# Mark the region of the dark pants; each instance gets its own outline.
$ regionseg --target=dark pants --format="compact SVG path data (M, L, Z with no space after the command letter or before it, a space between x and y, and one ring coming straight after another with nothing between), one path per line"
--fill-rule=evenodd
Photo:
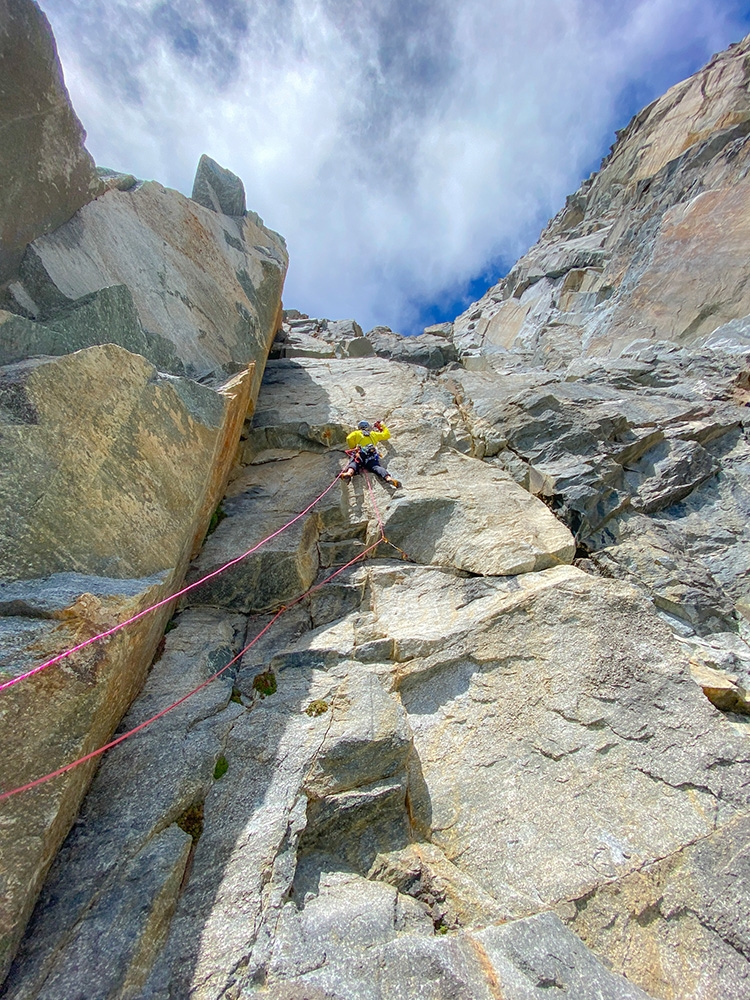
M367 471L372 472L384 479L387 478L388 474L387 470L376 460L371 463L361 463L351 459L347 467L347 470L352 469L356 475L358 473L363 469Z

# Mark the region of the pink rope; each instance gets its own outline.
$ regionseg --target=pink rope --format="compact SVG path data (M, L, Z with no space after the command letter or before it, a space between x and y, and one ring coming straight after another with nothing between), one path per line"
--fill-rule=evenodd
M23 785L0 794L0 802L45 783L106 752L144 729L176 708L184 702L205 688L245 655L276 622L282 615L360 560L377 547L382 540L382 536L378 541L364 550L321 582L315 585L298 597L288 605L283 606L253 639L231 660L217 672L177 700L137 726L97 749L56 770Z
M379 509L369 473L365 472L365 476L368 488L373 504L383 540L385 540L385 529L382 516Z
M32 669L0 684L0 692L36 674L94 643L110 636L155 610L168 604L224 572L242 561L303 517L318 504L333 487L340 477L338 473L329 485L308 507L285 524L239 556L184 588L109 629L84 641L73 647L55 656Z

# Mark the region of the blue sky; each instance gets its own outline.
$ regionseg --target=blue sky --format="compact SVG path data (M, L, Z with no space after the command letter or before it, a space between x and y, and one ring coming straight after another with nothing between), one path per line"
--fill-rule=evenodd
M197 160L204 151L243 177L249 205L288 240L291 259L284 304L321 317L357 319L366 330L379 322L405 333L419 332L425 323L453 317L502 275L607 151L615 134L636 111L750 30L750 6L732 0L395 0L40 0L54 29L72 101L88 133L87 145L98 163L153 179L189 194Z

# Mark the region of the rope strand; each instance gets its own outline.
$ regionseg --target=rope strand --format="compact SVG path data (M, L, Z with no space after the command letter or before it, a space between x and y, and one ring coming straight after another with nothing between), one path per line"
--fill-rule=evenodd
M236 565L302 518L320 502L333 487L340 477L340 472L328 486L308 507L285 524L240 555L198 580L111 628L80 643L51 658L30 670L0 684L0 692L22 681L39 673L45 669L60 662L64 659L98 641L107 638L150 613L172 602Z
M108 751L144 729L173 710L206 687L224 673L247 653L272 627L284 613L297 605L353 565L361 560L378 546L382 540L382 536L377 542L371 545L319 583L310 588L290 603L281 607L255 637L232 659L223 667L210 677L168 706L130 730L112 740L103 746L39 778L33 780L23 785L0 794L0 802L41 785Z
M363 559L383 542L392 545L386 538L383 522L369 475L364 473L380 529L380 534L377 540L322 581L314 585L289 603L281 605L270 620L246 646L223 667L183 696L141 723L102 746L43 776L0 794L0 802L46 783L99 756L140 732L194 696L218 678L243 657L273 626L283 614L290 610L350 567ZM305 515L327 494L339 478L339 474L319 497L300 514L245 553L175 594L102 634L94 637L10 682L0 686L0 690L19 680L59 661L66 656L126 626L149 612L179 597L222 572L228 567L236 564Z

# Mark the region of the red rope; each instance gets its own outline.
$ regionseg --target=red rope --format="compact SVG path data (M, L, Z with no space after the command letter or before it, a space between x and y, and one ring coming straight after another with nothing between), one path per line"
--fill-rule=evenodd
M382 516L381 516L369 473L365 472L365 477L368 488L373 504L380 529L382 540L385 540L385 529Z
M45 783L106 752L142 730L170 712L213 682L249 651L283 614L336 577L345 570L362 559L379 545L384 538L380 537L377 542L371 545L325 579L312 587L289 604L282 607L254 638L232 660L206 680L174 702L137 726L97 749L52 772L18 787L0 794L0 802Z
M331 490L340 477L340 472L328 486L308 507L277 530L240 555L198 580L122 622L103 632L90 638L42 663L34 668L0 684L0 692L36 674L94 643L110 636L155 610L168 604L224 572L229 568L242 561L303 517Z

